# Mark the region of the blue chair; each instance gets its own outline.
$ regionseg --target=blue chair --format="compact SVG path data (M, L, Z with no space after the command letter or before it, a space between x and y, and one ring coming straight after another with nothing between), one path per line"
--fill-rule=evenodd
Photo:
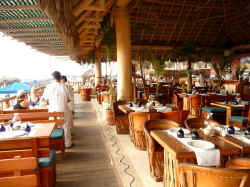
M250 121L250 111L248 108L248 116L243 114L244 115L238 116L234 116L234 115L229 117L229 124L234 126L243 127L248 127L248 125Z

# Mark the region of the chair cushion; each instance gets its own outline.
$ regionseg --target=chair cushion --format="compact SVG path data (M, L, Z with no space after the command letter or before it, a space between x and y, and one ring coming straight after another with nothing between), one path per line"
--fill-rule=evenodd
M51 150L50 153L50 157L42 157L38 159L39 163L39 166L42 167L46 167L51 166L52 163L55 158L56 152L53 150Z
M202 107L202 111L205 111L209 113L225 113L226 111L226 109L221 107Z
M248 118L247 117L239 116L230 116L229 119L231 121L241 123L247 123L248 122Z
M51 135L50 138L51 139L58 139L62 138L64 134L64 130L60 128L55 129L53 130Z

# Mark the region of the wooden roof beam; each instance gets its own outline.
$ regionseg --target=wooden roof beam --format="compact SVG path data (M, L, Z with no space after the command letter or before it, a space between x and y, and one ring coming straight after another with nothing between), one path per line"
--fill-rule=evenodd
M80 15L80 13L86 9L91 3L93 3L94 0L82 0L78 6L73 10L73 13L76 17Z
M94 25L90 24L92 25L87 24L83 24L77 29L78 33L80 33L85 29L94 29L92 28L97 29L98 29L102 26L98 23Z
M206 8L212 8L219 9L223 8L223 5L220 5L217 3L218 4L200 3L193 2L195 3L189 2L182 1L184 2L169 1L153 0L142 0L149 3L153 3L163 6L169 5L178 6L183 6L185 3L185 6L189 7Z
M33 17L31 18L20 18L14 19L0 20L0 23L16 23L30 21L51 21L52 23L52 20L47 17Z
M0 7L0 11L7 10L11 10L9 11L16 10L25 10L29 9L36 10L40 10L40 7L36 5L20 5L16 6L2 6Z

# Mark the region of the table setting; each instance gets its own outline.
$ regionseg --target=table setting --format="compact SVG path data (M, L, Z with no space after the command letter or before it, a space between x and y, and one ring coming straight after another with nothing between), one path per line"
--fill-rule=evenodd
M193 132L187 129L183 128L173 128L166 130L167 133L175 138L182 143L189 149L195 153L197 161L197 164L201 166L219 166L220 164L220 150L215 147L215 146L216 145L211 142L204 140L201 139L199 135L198 131L193 131Z
M29 122L22 123L20 122L17 122L13 123L9 123L8 125L0 124L0 139L4 139L20 137L34 137L38 130L40 125L38 124L33 124Z

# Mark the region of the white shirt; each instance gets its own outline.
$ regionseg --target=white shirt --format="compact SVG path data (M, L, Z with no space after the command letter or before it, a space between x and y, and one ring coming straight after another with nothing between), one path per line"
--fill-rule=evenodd
M58 82L54 82L50 84L45 88L45 90L43 96L44 99L49 101L49 112L66 112L68 109L68 102L71 98L69 93L68 90L64 84Z

